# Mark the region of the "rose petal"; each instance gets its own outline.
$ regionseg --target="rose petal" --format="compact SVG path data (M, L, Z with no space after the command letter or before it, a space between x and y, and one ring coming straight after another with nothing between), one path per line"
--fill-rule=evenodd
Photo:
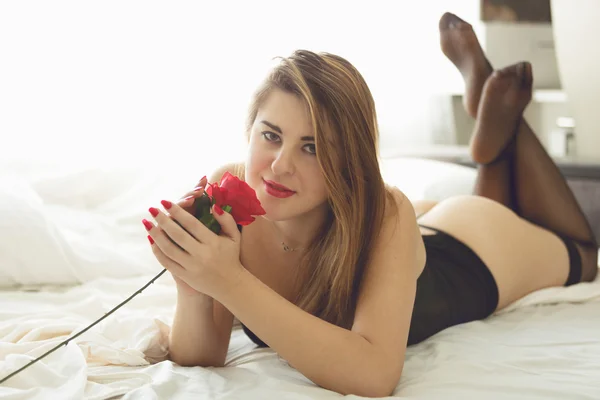
M251 215L264 215L265 212L256 196L256 192L245 182L234 176L228 172L225 172L220 181L220 185L213 184L207 189L207 193L215 198L215 203L220 206L227 205L231 206L231 214L238 225L248 225L256 219Z

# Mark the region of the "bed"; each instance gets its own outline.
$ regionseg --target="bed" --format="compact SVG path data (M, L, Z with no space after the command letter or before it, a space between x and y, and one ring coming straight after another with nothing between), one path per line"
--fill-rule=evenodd
M165 176L148 176L139 168L63 170L10 164L1 166L0 188L0 262L0 379L90 324L148 282L162 269L150 253L140 221L149 206L170 195L173 200L198 179L183 175L179 181ZM318 387L270 349L258 349L235 322L225 368L181 367L167 360L167 338L175 304L175 286L167 273L137 297L89 331L0 386L0 399L239 399L334 399L341 395ZM392 397L407 399L600 399L600 278L594 282L534 292L485 320L452 327L408 349L403 376ZM438 198L471 192L475 171L467 167L423 159L400 158L382 161L382 171L387 182L402 189L411 199Z

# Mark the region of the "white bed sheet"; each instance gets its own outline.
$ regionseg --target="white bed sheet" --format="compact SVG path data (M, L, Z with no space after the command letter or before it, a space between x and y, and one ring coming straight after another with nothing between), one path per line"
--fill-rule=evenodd
M487 319L452 327L409 349L403 375L393 397L412 399L514 399L600 399L600 280L564 288L549 288L533 293ZM0 399L105 399L121 397L127 399L272 399L327 399L340 397L335 393L318 387L289 365L272 350L256 348L237 325L234 330L225 368L180 367L165 359L167 338L175 304L175 290L171 279L166 274L130 303L72 342L0 386ZM149 277L126 279L101 279L60 292L45 290L40 292L0 291L0 376L4 376L57 344L101 316L148 281Z

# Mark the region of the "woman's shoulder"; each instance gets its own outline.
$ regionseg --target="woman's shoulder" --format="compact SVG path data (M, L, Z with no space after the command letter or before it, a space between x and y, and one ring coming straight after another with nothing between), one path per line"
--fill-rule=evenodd
M399 207L405 207L407 202L409 206L412 205L410 201L404 193L399 188L395 186L389 185L385 182L385 188L388 195L386 199L386 209L391 209L389 210L397 211ZM387 207L391 205L393 207ZM391 213L395 215L395 212Z
M209 178L209 182L213 183L214 182L219 182L222 176L227 172L237 177L244 182L245 178L245 162L230 162L219 167L213 171Z
M395 196L405 197L404 193L396 186L392 185L389 184L384 182L385 189L389 192Z

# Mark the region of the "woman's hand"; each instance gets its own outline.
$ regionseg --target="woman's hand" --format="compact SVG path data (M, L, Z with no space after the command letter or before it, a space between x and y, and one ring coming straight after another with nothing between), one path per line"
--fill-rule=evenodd
M178 205L191 214L193 213L193 207L194 202L197 198L201 197L204 192L207 184L207 179L204 175L200 180L196 186L190 191L183 195L181 199L177 201Z
M176 281L184 283L191 289L207 295L214 298L235 283L243 267L239 259L241 234L238 229L235 221L229 213L223 212L216 204L211 210L214 217L221 226L221 234L217 235L205 226L192 215L179 205L163 200L162 204L169 213L168 215L155 208L148 209L156 222L156 226L148 221L143 221L151 239L152 250L157 259L174 277Z
M207 180L206 176L203 176L192 190L184 194L177 202L180 207L191 214L193 213L193 205L195 200L201 196L204 192L207 184ZM175 275L171 274L174 279L176 283L178 292L179 292L187 296L205 295L197 291L192 288L182 280Z

